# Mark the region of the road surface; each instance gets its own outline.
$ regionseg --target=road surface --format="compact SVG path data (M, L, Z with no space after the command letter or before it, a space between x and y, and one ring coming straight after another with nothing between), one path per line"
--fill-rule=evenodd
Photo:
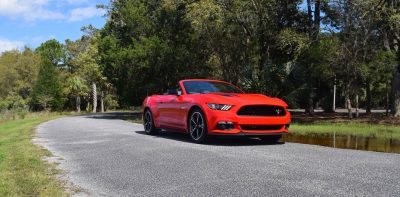
M113 114L93 115L63 118L44 123L38 127L36 142L53 152L57 156L63 158L59 167L67 172L67 179L82 190L81 194L93 196L400 196L400 154L394 154L338 149L309 145L290 143L266 144L256 139L215 139L206 145L192 144L185 135L169 132L163 133L158 136L149 136L144 134L142 125L131 123L118 119L119 114Z

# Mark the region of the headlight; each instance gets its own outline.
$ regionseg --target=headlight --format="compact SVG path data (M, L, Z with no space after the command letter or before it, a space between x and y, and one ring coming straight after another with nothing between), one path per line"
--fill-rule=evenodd
M220 104L207 103L207 105L210 109L217 110L226 111L230 110L233 106L234 105Z

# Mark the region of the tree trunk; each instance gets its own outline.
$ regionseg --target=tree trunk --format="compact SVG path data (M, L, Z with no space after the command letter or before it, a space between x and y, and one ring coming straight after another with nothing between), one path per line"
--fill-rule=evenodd
M369 114L371 113L371 93L370 86L370 82L368 79L366 82L366 113Z
M350 98L347 98L346 100L348 112L348 116L351 120L352 118L352 111Z
M81 99L79 95L77 95L76 98L76 110L79 114L81 112L81 108L80 107L81 103Z
M104 113L104 93L105 92L101 91L100 99L101 107L101 112Z
M393 69L393 76L391 90L391 112L392 116L398 117L400 114L400 105L399 107L400 99L398 93L399 88L400 76L399 70L397 66L396 65Z
M393 72L392 70L393 76L391 90L391 104L392 102L391 109L391 114L396 117L399 117L400 115L400 97L398 93L400 84L400 65L395 65L393 68ZM397 59L400 63L400 50L398 44L399 44L398 40L395 40L395 44L394 48L397 53Z
M313 26L312 12L311 5L311 0L307 0L307 10L308 14L307 12L308 17L309 33L309 37L311 38Z
M386 89L385 87L386 91L386 101L385 105L386 111L386 116L389 116L389 86L386 82Z
M319 38L317 37L319 37L320 25L321 20L319 19L321 18L320 15L320 0L315 0L315 4L314 19L314 25L313 36L314 42L318 43Z
M93 106L93 111L91 112L96 113L97 105L97 93L96 84L94 81L92 84L92 90Z
M314 115L314 106L313 95L314 97L313 92L313 88L311 88L310 91L309 96L308 94L307 107L306 105L305 113L310 115Z
M314 115L314 105L312 97L309 98L309 104L308 102L309 107L309 111L308 109L310 115Z
M350 96L350 84L347 84L345 100L346 100L346 106L348 110L348 116L351 120L353 116L352 115L352 110Z
M355 106L356 104L355 108L356 106L356 118L360 117L359 116L359 97L357 93L356 97L356 101Z
M336 110L336 75L335 77L333 91L333 102L332 111L335 112Z

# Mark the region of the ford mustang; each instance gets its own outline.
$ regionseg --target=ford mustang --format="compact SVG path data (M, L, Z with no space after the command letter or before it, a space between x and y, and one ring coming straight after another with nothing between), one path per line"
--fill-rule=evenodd
M152 135L156 134L162 129L170 129L188 133L191 139L197 143L203 143L211 135L233 135L256 136L263 140L279 141L283 134L288 134L290 122L290 114L287 109L287 104L280 99L270 97L260 94L247 94L239 88L229 83L223 81L202 79L180 80L176 88L168 89L167 93L160 95L153 95L146 98L143 103L143 114L144 128L146 133Z

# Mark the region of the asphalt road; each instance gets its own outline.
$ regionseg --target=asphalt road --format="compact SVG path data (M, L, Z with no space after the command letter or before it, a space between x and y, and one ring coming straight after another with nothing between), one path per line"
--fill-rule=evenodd
M67 171L67 179L74 184L82 188L83 193L92 196L400 196L400 155L392 154L338 149L309 145L290 143L266 144L256 139L215 139L205 146L191 143L185 135L174 133L163 133L159 136L149 136L144 134L142 125L130 123L116 118L116 114L97 115L62 118L45 123L39 126L36 141L63 159L59 167Z

